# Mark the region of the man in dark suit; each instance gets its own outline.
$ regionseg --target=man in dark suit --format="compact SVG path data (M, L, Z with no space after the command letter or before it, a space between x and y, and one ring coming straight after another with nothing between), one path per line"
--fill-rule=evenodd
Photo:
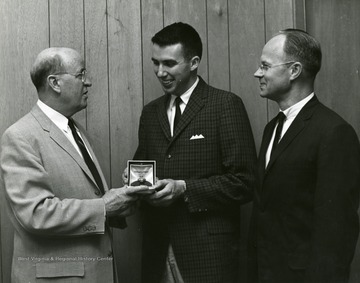
M314 80L321 66L321 53L320 44L311 36L303 31L290 29L282 31L267 42L261 56L261 64L255 74L260 83L260 95L278 103L281 113L265 127L259 158L259 186L256 192L249 239L250 282L283 283L348 283L350 265L353 257L359 230L359 222L357 212L359 201L360 175L360 152L359 141L353 128L337 114L320 103L314 92Z
M71 115L87 107L88 89L92 85L86 74L84 61L78 52L69 48L49 48L42 51L37 57L31 71L31 78L38 92L39 100L30 112L6 130L1 139L1 177L5 191L6 203L10 218L15 228L11 283L34 282L113 282L113 266L112 245L109 225L125 228L125 223L123 217L129 214L136 206L137 197L132 194L143 187L127 187L109 190L97 159L89 143L84 130L72 120Z
M155 73L160 82L165 94L144 107L140 120L139 135L139 145L134 159L149 160L156 160L158 180L155 186L157 192L148 196L143 207L143 282L222 282L236 282L239 262L238 248L241 204L248 202L252 199L254 180L254 167L256 156L253 138L247 114L241 99L234 94L208 86L197 74L202 52L202 43L198 34L189 24L175 23L164 28L152 38L153 46L152 59Z

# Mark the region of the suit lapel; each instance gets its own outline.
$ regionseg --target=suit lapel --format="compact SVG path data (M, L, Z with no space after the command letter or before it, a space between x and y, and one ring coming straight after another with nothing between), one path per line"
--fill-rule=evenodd
M56 125L44 114L40 108L36 105L32 110L32 114L42 127L44 131L48 132L51 139L68 154L74 159L74 160L82 169L89 177L93 182L96 186L96 183L92 175L85 162L71 143ZM89 149L89 145L87 144L87 145ZM94 156L92 152L92 156Z
M161 128L166 138L170 141L171 139L171 134L169 120L167 114L167 109L170 97L170 95L164 95L162 98L162 99L158 105L158 109L157 114L158 112L158 118L160 125Z
M266 154L272 135L276 124L276 120L275 118L269 122L264 131L263 137L259 153L259 161L258 159L259 165L259 174L260 180L262 180L265 173L266 159Z
M291 143L295 138L304 128L311 117L315 109L319 102L315 95L301 110L283 137L280 141L273 154L265 171L265 175L277 160L277 159Z
M198 113L205 103L205 99L207 95L207 88L208 88L206 84L202 79L203 78L199 77L199 82L198 84L191 95L188 103L185 109L184 113L183 113L172 138L171 143L175 140L176 140L179 135L194 118Z

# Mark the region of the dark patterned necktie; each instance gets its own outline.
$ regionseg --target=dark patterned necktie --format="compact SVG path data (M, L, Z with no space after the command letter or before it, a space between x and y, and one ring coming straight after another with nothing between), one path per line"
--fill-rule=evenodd
M278 116L277 114L278 125L276 129L275 137L273 143L272 149L271 152L271 156L272 156L280 140L281 134L283 128L283 124L286 117L284 113L283 112L279 112Z
M176 126L177 126L180 120L182 113L181 114L180 104L182 101L183 100L179 97L178 96L175 100L175 106L176 110L175 114L174 123L173 132L175 133Z
M83 141L77 132L73 122L72 119L68 119L68 124L72 132L74 139L80 150L83 156L83 158L88 167L92 174L103 195L104 193L104 189L102 181L98 171L94 163L87 150Z

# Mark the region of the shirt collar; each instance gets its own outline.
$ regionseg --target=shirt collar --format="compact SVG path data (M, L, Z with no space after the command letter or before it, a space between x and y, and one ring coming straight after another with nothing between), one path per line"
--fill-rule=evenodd
M287 110L281 111L285 114L286 118L286 119L290 119L296 117L297 115L300 111L305 105L308 102L313 98L314 94L314 92L313 92L306 97L297 103L286 109Z
M68 130L68 118L67 118L63 115L47 105L40 100L39 101L38 99L37 104L39 107L50 120L61 130L65 132L69 131Z
M180 96L182 100L182 101L186 106L188 102L193 91L197 85L199 81L199 80L198 76L195 82L186 92L181 95ZM177 96L175 95L171 95L170 103L170 107L172 107Z

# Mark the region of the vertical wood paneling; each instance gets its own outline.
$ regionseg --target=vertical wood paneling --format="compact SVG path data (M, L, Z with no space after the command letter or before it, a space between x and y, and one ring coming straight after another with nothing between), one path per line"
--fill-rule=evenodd
M229 0L229 17L230 49L230 62L231 90L242 98L245 104L251 122L256 144L258 149L261 142L262 131L267 121L267 111L266 100L260 97L258 80L253 75L257 68L260 58L262 49L265 42L264 29L264 7L263 0L249 0L243 1Z
M140 0L126 1L108 0L108 38L109 72L110 116L111 167L112 187L118 187L122 186L121 174L126 166L126 161L132 158L137 146L137 138L138 122L143 103L142 90L141 18L141 5ZM125 230L115 230L114 237L114 244L120 280L121 283L134 282L139 282L141 274L141 268L140 264L141 254L141 233L139 225L139 220L137 216L128 217L128 228Z
M88 72L88 76L92 82L92 86L89 90L88 95L89 95L87 111L87 129L90 136L95 151L107 180L110 185L110 124L109 108L108 73L107 38L107 33L106 0L88 0L84 2L85 18L85 43L86 65Z
M320 101L334 110L338 113L354 127L360 138L360 116L359 112L360 100L360 35L359 31L360 25L360 1L356 0L343 1L331 0L306 0L307 31L319 40L321 44L323 56L322 67L318 75L315 86L315 91ZM355 283L360 282L360 242L359 240L354 259L352 263L352 269L350 279L350 283Z
M331 0L327 1L321 0L317 1L311 0L307 0L306 12L308 18L307 22L308 32L316 37L321 43L323 55L322 68L319 73L316 83L316 89L321 101L344 117L349 123L353 125L359 137L360 135L360 117L359 113L360 99L360 35L359 31L360 27L360 1L354 0L343 1Z
M306 0L299 1L297 0L293 0L293 4L294 4L293 8L294 20L294 27L298 28L299 29L306 30L306 16L305 12Z
M215 87L226 90L230 90L229 58L229 40L228 17L228 11L227 0L207 0L207 12L208 38L207 42L208 56L208 60L209 84Z
M203 41L204 51L198 74L215 87L231 90L242 98L247 109L258 149L267 119L273 117L278 110L275 104L260 97L258 83L254 76L264 43L278 30L290 27L305 28L321 41L323 49L323 67L317 80L316 89L321 100L340 114L353 125L360 136L360 117L358 113L360 80L359 72L360 36L358 32L360 5L358 0L339 1L333 0L306 0L306 22L305 19L305 0L101 0L36 0L30 1L0 0L0 71L0 135L11 124L30 110L37 98L36 91L30 80L29 71L34 59L41 50L49 46L67 46L77 50L84 55L93 85L89 90L88 109L76 115L77 120L86 126L107 179L112 187L122 187L121 175L126 165L126 161L132 157L137 146L138 122L143 105L162 95L162 90L153 72L151 60L151 37L164 26L180 20L191 24L199 33ZM117 230L113 238L120 283L139 283L141 275L141 227L139 215L127 218L129 227L125 230ZM1 208L0 277L3 282L10 282L13 230L4 211L4 197L2 188L0 194ZM251 205L247 205L242 210L241 261L240 269L242 280L246 275L246 238ZM353 263L351 283L359 282L360 278L360 245Z
M142 0L142 45L143 67L144 105L155 99L163 94L160 84L154 73L153 69L153 65L151 60L152 52L152 45L151 38L159 31L163 28L163 5L162 0Z
M83 0L64 0L60 1L54 0L49 0L49 7L50 13L49 17L50 21L50 47L68 47L76 50L83 55L85 54L84 47L84 32L85 28L84 23L84 13ZM86 121L86 109L74 115L74 118L85 127L87 126Z
M185 0L179 1L167 0L163 0L164 4L164 26L168 25L172 23L181 21L189 24L195 28L199 34L202 40L203 44L203 53L200 65L198 74L203 77L204 80L208 82L209 81L208 74L208 59L207 61L208 54L207 50L208 46L207 39L207 25L206 0Z
M29 111L35 103L37 99L36 89L32 84L29 73L31 67L37 55L40 51L48 46L48 9L47 0L21 1L13 0L11 1L0 1L0 68L1 72L0 79L0 134L1 136L5 129ZM1 273L2 282L10 282L11 265L13 242L13 229L5 210L4 197L4 190L0 185L0 204L1 226Z

